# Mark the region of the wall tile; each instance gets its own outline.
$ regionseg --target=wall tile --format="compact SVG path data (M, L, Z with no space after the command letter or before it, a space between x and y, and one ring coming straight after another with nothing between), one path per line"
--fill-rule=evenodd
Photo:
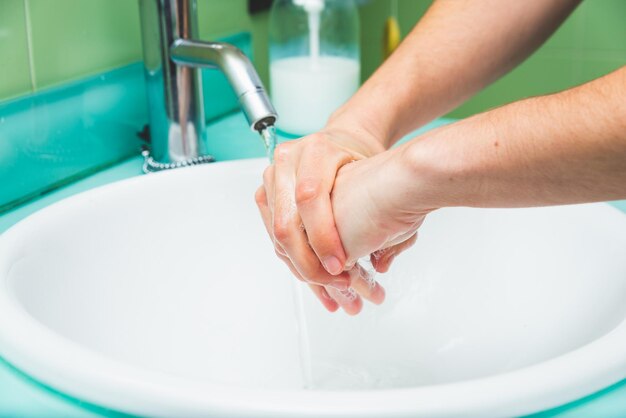
M197 0L198 6L199 36L203 39L210 39L230 35L237 32L248 31L251 25L251 20L247 11L247 0Z
M543 51L536 54L515 70L477 95L471 100L451 113L450 116L460 118L481 112L497 106L528 97L547 94L563 90L574 84L573 78L574 70L572 63L576 52L568 51L562 51L558 54L551 51Z
M199 37L203 40L210 40L243 32L250 32L252 36L253 47L252 57L256 68L262 81L268 89L269 87L269 41L268 37L269 31L269 13L260 13L253 17L248 14L247 5L247 0L198 0Z
M251 18L251 30L253 46L253 60L258 73L266 88L270 89L269 82L269 13L262 13Z
M398 0L398 19L402 35L405 36L410 32L422 16L426 13L432 2L431 0ZM391 5L386 13L388 16L391 11L391 7Z
M25 13L24 0L0 0L0 100L30 92L32 87L30 76Z
M33 53L37 88L46 87L127 64L142 59L138 4L136 0L26 0L29 5L32 27Z
M601 77L625 65L626 65L626 57L615 54L613 57L602 58L604 59L585 58L581 59L581 69L580 76L575 80L575 84L581 84Z
M389 0L372 0L359 8L361 25L361 32L360 36L361 48L361 79L364 81L375 71L382 61L382 38L385 20L389 15L390 7Z
M542 49L561 49L576 50L580 48L583 39L584 19L584 8L580 4L568 18L545 43Z
M551 93L579 85L608 73L626 64L626 28L622 21L626 13L626 3L622 0L605 0L601 1L584 1L556 33L525 63L461 107L449 115L455 117L465 117L525 97Z
M600 1L584 1L581 7L584 20L584 30L581 48L595 50L599 49L604 50L609 50L626 51L626 25L624 25L624 19L626 15L626 1L620 0L602 0Z

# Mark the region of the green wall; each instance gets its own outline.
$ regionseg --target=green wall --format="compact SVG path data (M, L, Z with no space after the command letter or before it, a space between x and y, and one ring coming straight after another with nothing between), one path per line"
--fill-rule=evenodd
M0 0L0 62L11 63L2 66L0 80L0 100L10 98L124 65L142 58L137 0ZM536 54L507 76L452 113L452 117L462 117L524 97L558 91L587 81L602 75L626 63L626 0L585 0L569 20ZM267 34L268 17L266 12L253 18L247 15L247 0L198 0L201 39L209 39L242 31L250 31L253 36L254 59L261 77L268 82ZM391 0L371 0L361 5L363 78L369 76L381 62L381 41L384 22L391 12ZM402 33L406 35L428 7L431 0L398 0L398 12Z
M453 117L465 117L521 98L555 92L590 81L626 64L626 0L585 0L568 20L543 47L518 68L450 114ZM385 19L391 12L391 0L373 0L362 8L363 77L370 75L381 62L381 34ZM398 15L403 35L406 35L428 7L430 0L398 0Z
M0 62L9 63L0 69L0 100L11 98L125 65L142 59L139 14L137 0L0 0ZM243 31L253 32L254 52L262 77L267 78L267 14L252 19L247 13L247 0L198 0L201 39L210 39Z

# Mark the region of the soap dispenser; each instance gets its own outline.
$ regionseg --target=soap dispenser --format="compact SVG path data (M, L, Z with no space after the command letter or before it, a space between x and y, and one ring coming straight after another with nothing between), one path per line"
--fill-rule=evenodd
M270 89L273 102L280 117L276 126L282 133L297 136L309 134L319 130L324 127L330 115L355 93L360 84L359 21L357 8L353 0L275 0L270 16Z

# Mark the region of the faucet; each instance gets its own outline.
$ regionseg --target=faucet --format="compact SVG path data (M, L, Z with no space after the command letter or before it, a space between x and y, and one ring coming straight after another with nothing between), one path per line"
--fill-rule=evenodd
M264 87L252 63L238 48L227 43L215 42L205 42L197 40L198 32L196 0L139 0L145 72L150 119L149 126L151 149L144 151L145 162L143 171L148 172L210 162L214 159L207 154L205 122L200 68L217 68L224 73L237 96L242 110L251 128L260 133L275 123L277 116Z

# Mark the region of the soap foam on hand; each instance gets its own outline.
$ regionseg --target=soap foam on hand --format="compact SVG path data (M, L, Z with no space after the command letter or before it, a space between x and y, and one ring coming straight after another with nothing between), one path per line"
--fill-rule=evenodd
M293 134L303 135L315 132L323 128L331 114L342 105L355 93L359 86L360 64L356 59L334 56L321 56L314 60L310 55L280 59L271 63L271 83L272 99L280 117L277 124L281 130Z

